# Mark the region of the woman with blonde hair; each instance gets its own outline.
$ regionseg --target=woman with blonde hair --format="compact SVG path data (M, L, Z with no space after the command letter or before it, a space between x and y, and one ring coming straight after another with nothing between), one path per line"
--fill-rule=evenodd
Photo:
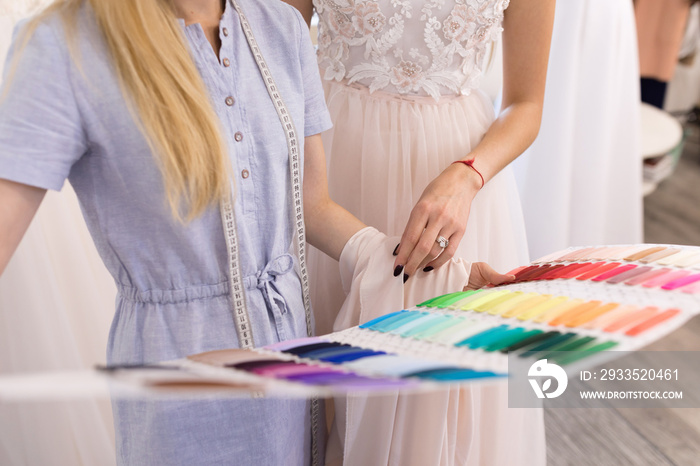
M109 337L106 360L113 365L140 365L220 348L260 346L312 333L303 239L337 259L347 241L365 226L328 198L324 155L319 133L330 127L312 47L301 15L284 3L248 0L58 0L44 13L18 28L0 105L0 273L4 269L47 189L59 190L67 177L74 187L96 246L118 289L116 310ZM315 402L302 400L162 401L114 401L119 464L305 464L321 461L319 414Z
M118 295L107 351L109 364L140 364L176 358L203 351L238 346L259 346L308 334L298 256L288 252L298 230L291 220L294 187L302 183L298 171L304 170L303 188L308 240L337 257L346 240L364 225L327 199L323 153L318 133L330 126L308 37L301 17L283 3L246 1L239 11L232 2L61 0L17 31L0 108L0 271L4 267L47 189L59 189L68 176L78 195L86 220L102 258L117 283ZM114 402L119 464L307 464L311 455L309 402L278 400L202 402ZM286 111L300 133L295 139L295 180L289 174L288 132L283 126L248 45L242 12L283 98ZM296 40L286 40L291 30Z

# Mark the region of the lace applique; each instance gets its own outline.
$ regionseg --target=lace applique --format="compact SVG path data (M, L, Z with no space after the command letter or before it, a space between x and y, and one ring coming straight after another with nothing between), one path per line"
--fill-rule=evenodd
M365 1L361 0L313 0L320 19L318 58L326 80L346 80L350 83L359 82L368 86L371 92L380 89L406 94L426 94L438 99L441 94L467 94L477 86L488 47L501 31L502 18L510 0L432 0L426 1L406 0Z

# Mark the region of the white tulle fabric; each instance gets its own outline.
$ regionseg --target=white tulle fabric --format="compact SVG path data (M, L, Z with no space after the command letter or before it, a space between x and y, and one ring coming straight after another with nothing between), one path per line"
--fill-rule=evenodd
M369 1L363 0L314 0L314 5L319 17L319 57L324 79L364 84L371 91L382 89L388 92L416 95L429 95L437 100L441 94L468 94L477 87L489 46L500 32L504 12L510 0L456 0L452 2L441 0L420 1L416 0Z
M641 160L639 70L635 21L632 3L628 0L601 1L578 1L558 0L556 7L542 122L539 135L529 150L515 161L514 167L522 198L531 255L534 259L550 252L576 245L634 243L642 241L642 165Z
M80 212L77 197L67 183L61 193L49 192L0 280L0 373L7 374L24 372L85 369L104 362L107 336L114 308L115 286L98 255ZM115 463L114 438L111 408L108 400L83 400L61 402L1 404L0 409L0 465L107 465ZM0 72L10 42L12 29L16 21L49 2L10 0L0 2Z
M446 389L435 393L402 395L396 392L374 396L352 395L334 400L335 421L332 425L327 448L327 464L366 465L544 465L546 455L543 439L543 423L540 409L507 409L507 386L504 382L487 385ZM355 235L344 248L340 261L342 283L347 296L335 324L342 328L377 317L405 302L420 302L431 297L436 289L461 290L468 282L471 264L463 259L454 259L435 271L415 277L404 284L400 277L393 277L386 273L393 263L392 251L399 237L388 237L369 226Z

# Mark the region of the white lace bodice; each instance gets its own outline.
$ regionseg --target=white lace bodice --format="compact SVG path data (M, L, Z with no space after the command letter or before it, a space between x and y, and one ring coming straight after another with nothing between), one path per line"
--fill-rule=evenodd
M361 83L368 87L370 92L381 89L393 93L421 95L429 95L437 100L441 94L467 94L478 86L488 49L501 30L503 15L510 0L378 0L312 0L319 17L318 57L324 79Z

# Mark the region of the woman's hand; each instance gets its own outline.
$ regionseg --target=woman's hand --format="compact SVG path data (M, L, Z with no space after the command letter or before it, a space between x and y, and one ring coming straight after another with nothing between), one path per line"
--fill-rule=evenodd
M462 164L454 164L449 166L427 186L411 213L399 246L396 252L397 256L394 265L394 276L404 272L404 282L419 269L423 269L427 272L444 264L453 257L465 231L472 201L481 186L481 178L473 169ZM443 250L437 241L440 236L448 240L448 246Z
M503 98L501 112L475 147L471 147L468 155L487 182L524 151L536 137L540 126L555 4L555 0L541 0L536 2L528 1L511 1L503 20ZM480 177L463 163L450 166L429 185L412 211L400 244L394 266L394 275L405 273L404 280L421 268L439 267L452 257L463 236L472 201L482 183ZM449 241L449 246L443 251L436 242L440 235Z
M485 262L476 262L472 264L468 284L462 291L480 289L487 285L498 285L512 281L516 278L514 275L501 274L497 272Z

